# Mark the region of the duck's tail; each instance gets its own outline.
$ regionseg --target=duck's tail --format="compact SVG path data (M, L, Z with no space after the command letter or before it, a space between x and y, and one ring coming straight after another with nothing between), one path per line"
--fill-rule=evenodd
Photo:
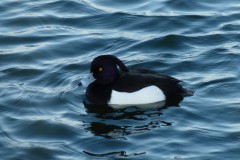
M193 96L194 95L194 91L188 90L184 88L183 87L184 92L182 94L183 97Z

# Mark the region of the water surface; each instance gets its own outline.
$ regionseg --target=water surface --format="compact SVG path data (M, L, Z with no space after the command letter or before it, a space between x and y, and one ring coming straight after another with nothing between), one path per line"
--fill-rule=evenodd
M238 160L240 156L240 94L239 90L240 86L240 66L240 4L238 0L227 1L223 0L133 0L129 1L125 0L44 0L40 1L22 0L1 0L0 5L0 147L1 160L39 160L46 159L50 160L119 159L154 159L229 160ZM183 85L195 91L195 95L186 99L177 106L171 106L166 108L142 110L131 107L125 110L111 113L89 113L83 103L85 89L77 85L80 79L87 75L91 59L102 54L112 54L122 59L127 66L138 68L147 68L167 74L184 81Z

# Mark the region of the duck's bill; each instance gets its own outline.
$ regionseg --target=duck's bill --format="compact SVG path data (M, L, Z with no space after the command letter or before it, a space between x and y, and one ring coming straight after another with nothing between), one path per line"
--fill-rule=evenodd
M94 78L92 73L89 74L89 75L80 81L82 85L82 86L86 87L91 83L95 81L97 79Z

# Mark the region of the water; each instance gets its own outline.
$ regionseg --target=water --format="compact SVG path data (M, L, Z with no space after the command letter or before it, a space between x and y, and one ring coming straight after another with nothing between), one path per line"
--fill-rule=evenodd
M222 0L132 0L113 0L109 1L99 0L44 0L40 1L22 0L1 0L0 5L0 147L1 160L45 160L130 159L150 159L229 160L238 160L240 156L240 91L239 74L240 52L240 5L239 0L226 1ZM184 81L184 86L195 91L195 96L184 99L179 107L173 106L167 108L142 110L131 107L125 110L111 113L89 113L83 104L85 89L76 85L88 72L89 65L92 59L101 54L113 54L122 59L127 66L139 68L147 68L173 76Z

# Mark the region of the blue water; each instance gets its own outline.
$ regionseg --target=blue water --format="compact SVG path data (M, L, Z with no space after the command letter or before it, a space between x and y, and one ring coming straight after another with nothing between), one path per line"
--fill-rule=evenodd
M39 1L27 0L1 0L0 6L0 157L4 160L67 160L117 159L160 160L158 159L177 160L240 160L240 155L240 68L240 4L239 0L125 0L43 0ZM91 60L100 54L112 54L122 59L125 64L130 67L150 69L173 76L184 81L183 85L195 91L195 95L184 99L179 105L161 109L153 109L143 110L132 107L125 110L111 113L91 113L84 107L83 102L85 89L77 85L81 78L85 77L88 71Z

